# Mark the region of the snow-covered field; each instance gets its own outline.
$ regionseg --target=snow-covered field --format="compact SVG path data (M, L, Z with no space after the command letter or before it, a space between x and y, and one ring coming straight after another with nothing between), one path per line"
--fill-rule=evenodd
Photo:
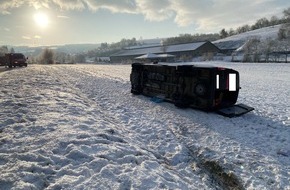
M236 69L240 72L242 89L238 101L254 107L254 111L240 117L230 119L216 114L190 109L179 109L166 102L154 103L149 97L131 95L129 77L131 70L131 65L30 65L26 68L18 68L0 73L0 189L197 189L290 189L290 64L265 64L219 63L213 62L212 65L220 65Z

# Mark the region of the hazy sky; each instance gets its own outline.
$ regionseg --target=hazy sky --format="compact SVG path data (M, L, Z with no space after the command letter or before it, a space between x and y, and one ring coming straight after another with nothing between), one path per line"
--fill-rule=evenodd
M269 18L274 15L281 16L284 9L290 7L290 0L0 0L0 45L53 45L57 44L117 42L124 38L132 38L141 39L171 37L186 33L194 34L197 33L218 33L222 28L231 29L246 24L252 24L258 19L264 17Z

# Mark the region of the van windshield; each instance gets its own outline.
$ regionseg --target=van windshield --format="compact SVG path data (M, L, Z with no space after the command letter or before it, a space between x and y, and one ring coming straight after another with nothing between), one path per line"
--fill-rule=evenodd
M13 54L13 58L16 59L23 59L24 57L24 55L22 54Z

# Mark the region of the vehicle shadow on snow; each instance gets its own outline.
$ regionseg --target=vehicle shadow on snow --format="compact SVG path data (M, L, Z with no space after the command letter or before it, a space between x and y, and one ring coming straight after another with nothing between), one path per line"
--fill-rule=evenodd
M214 112L207 112L191 108L184 108L186 109L175 107L171 102L155 101L154 99L146 97L147 100L167 109L171 110L176 118L185 117L188 121L184 126L180 125L178 126L181 130L194 133L194 132L199 126L204 128L208 131L211 131L219 136L218 138L222 138L223 142L227 143L228 139L231 143L238 142L245 150L249 150L257 152L261 155L270 157L274 159L282 165L290 159L290 149L285 149L290 142L288 137L290 133L290 127L289 127L281 121L274 121L270 118L264 117L260 115L255 111L250 112L244 115L238 117L230 118L220 115ZM190 137L191 133L184 133L185 137ZM200 134L205 138L207 138L207 134ZM223 145L227 147L227 144Z

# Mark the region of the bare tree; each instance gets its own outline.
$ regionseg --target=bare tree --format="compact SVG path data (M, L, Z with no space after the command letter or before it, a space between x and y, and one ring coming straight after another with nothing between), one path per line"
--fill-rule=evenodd
M15 51L13 47L10 49L10 53L15 53Z
M168 46L165 42L164 40L161 40L160 44L161 44L160 50L164 53L166 53L168 48Z
M235 35L235 33L234 29L230 28L229 32L228 33L229 36L231 36Z
M261 42L260 39L254 38L250 39L245 43L245 44L243 48L244 53L243 62L259 62L260 60L260 58L261 52L259 47Z
M1 46L0 49L0 56L4 56L7 52L8 54L8 47L6 46Z
M240 27L238 27L236 31L238 34L243 33L249 31L250 31L251 27L250 26L246 24L247 25L244 25Z
M229 33L223 28L220 32L219 34L221 39L225 38L229 36Z
M54 59L56 62L57 63L65 63L66 61L66 56L67 54L63 52L55 52Z
M53 50L49 49L50 48L45 48L42 53L41 58L41 60L40 58L42 64L53 64L54 62L54 54Z
M290 6L289 8L284 10L283 13L286 21L289 22L290 22Z
M279 18L276 16L272 16L270 20L270 25L275 25L279 24Z
M86 59L85 58L85 54L81 53L80 53L76 55L75 56L75 62L78 63L85 63Z
M271 53L275 51L276 43L276 41L270 38L268 38L264 41L263 42L261 46L261 51L263 55L264 53L265 59L266 60L264 61L269 62L270 57Z

